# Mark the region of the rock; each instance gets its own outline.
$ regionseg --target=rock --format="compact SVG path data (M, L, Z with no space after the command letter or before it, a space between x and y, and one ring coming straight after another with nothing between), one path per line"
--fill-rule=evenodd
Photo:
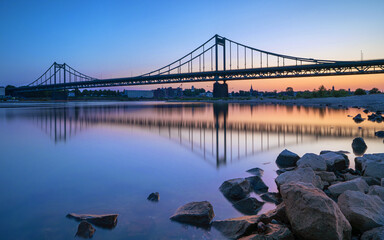
M247 172L253 175L261 177L263 176L264 170L261 169L256 167L257 168L253 168L246 171Z
M315 171L324 171L328 168L327 167L325 160L320 156L313 153L306 153L301 159L297 161L297 165L299 168L306 167L310 167Z
M306 239L325 239L329 240L336 239L341 239L346 240L351 238L351 226L340 210L337 204L322 191L314 187L310 184L300 183L289 183L281 186L280 189L284 203L286 207L286 213L290 222L293 231L299 238Z
M88 239L88 238L92 238L95 231L96 231L91 224L85 221L83 221L78 225L78 229L76 235L77 236Z
M159 193L157 192L153 193L151 193L147 198L147 200L157 202L159 201Z
M384 178L381 178L381 186L384 187Z
M367 183L369 186L378 185L380 186L381 185L381 181L377 178L367 176L363 176L362 179L364 179Z
M285 167L292 167L296 166L296 162L301 158L298 155L286 149L279 154L276 160L276 164L280 167L284 168Z
M344 174L341 174L341 175L344 180L344 181L348 181L358 178L362 177L358 175L354 175L348 172Z
M318 188L323 189L323 184L320 177L316 175L314 171L310 167L307 167L303 168L299 168L295 170L283 173L276 178L275 181L278 187L278 188L282 185L290 182L299 183L297 182L309 183Z
M365 113L368 114L369 112L370 111L366 109L362 111Z
M290 230L286 226L279 224L271 224L273 223L265 225L265 229L262 233L254 234L241 238L239 239L242 240L295 240L294 236Z
M356 157L355 161L357 168L361 169L362 172L364 176L368 176L377 178L379 179L384 178L384 153L380 153L376 154L366 154L362 157Z
M104 228L112 228L116 227L118 214L107 214L101 215L83 214L79 214L71 213L66 215L69 218L73 218L78 221L86 221L95 225L96 226Z
M375 136L379 137L380 138L384 138L384 131L377 131L376 133L375 131Z
M384 202L384 187L379 186L375 185L371 186L369 188L368 194L371 195L376 195L380 197L382 201L383 200Z
M271 223L274 220L280 223L289 224L289 220L286 214L286 210L285 205L286 204L282 203L278 205L277 205L276 209L271 210L264 214L260 215L259 221L263 222L265 224Z
M260 217L255 215L256 216L246 216L237 218L233 218L224 220L217 220L212 222L212 226L219 231L225 236L228 238L233 239L237 239L243 236L249 235L250 234L255 231L257 231L257 226Z
M251 190L251 186L249 181L245 179L241 178L236 178L238 179L233 179L225 181L219 188L221 192L222 192L224 196L231 200L239 200L249 196L249 194Z
M259 176L253 176L251 177L247 177L246 180L248 180L250 184L252 189L257 193L264 193L268 191L268 187Z
M277 170L276 171L276 172L279 176L280 174L288 171L291 171L297 168L295 167L290 167L286 168L281 168Z
M353 116L353 120L357 123L363 122L364 120L365 119L361 117L361 114L357 114L354 118Z
M383 240L384 238L384 227L377 227L363 233L360 239L361 240Z
M376 227L384 226L384 202L377 196L372 195L368 195L358 191L353 191L347 190L339 196L338 200L338 204L341 210L352 226L355 229L361 232L367 231Z
M349 167L349 162L348 157L344 154L347 158L345 160L345 157L341 154L336 153L332 152L330 152L321 155L319 156L323 157L326 163L328 172L329 171L338 171L346 169Z
M336 176L333 172L321 171L317 171L314 173L322 179L320 180L330 183L336 181Z
M263 205L265 203L259 201L255 198L251 197L247 197L247 198L240 200L234 203L233 206L235 208L242 213L248 215L256 215L259 211Z
M357 138L355 138L352 143L352 148L355 155L360 156L364 154L367 149L367 146L363 138L359 137Z
M280 204L282 200L280 194L276 192L269 192L265 193L260 195L260 196L264 201L269 202L276 204Z
M209 225L209 224L215 215L214 214L213 208L211 204L207 201L204 201L200 202L191 202L184 205L178 208L174 214L169 218L172 220L184 223L186 223L194 225L200 225L204 226L205 225Z
M337 198L339 195L348 190L357 191L364 193L368 192L369 187L367 183L361 178L358 178L344 182L338 183L330 186L328 189L333 197Z

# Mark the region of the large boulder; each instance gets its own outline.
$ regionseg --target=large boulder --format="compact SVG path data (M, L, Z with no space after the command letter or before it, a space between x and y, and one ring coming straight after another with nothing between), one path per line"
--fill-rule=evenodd
M252 177L247 177L246 180L248 180L250 184L253 191L257 193L264 193L268 191L268 187L259 176L250 176Z
M85 221L83 221L78 225L78 229L75 236L78 236L82 238L88 239L93 237L95 231L96 231L91 224Z
M383 187L376 185L372 185L374 186L370 186L369 189L368 194L371 195L375 195L379 196L384 202L384 187Z
M160 197L158 192L153 192L155 193L151 193L147 198L147 200L155 202L158 202Z
M342 182L329 186L328 189L333 197L337 198L339 195L348 190L357 191L364 193L368 192L369 187L367 183L361 178L358 178L344 182Z
M363 233L360 239L361 240L383 240L384 238L384 227L377 227Z
M280 204L282 200L280 194L276 192L268 192L260 195L261 199L262 199L267 202L275 203L276 204Z
M233 206L235 208L242 213L248 215L253 215L257 214L260 210L264 203L264 202L259 201L255 198L251 197L247 197L234 203Z
M95 225L96 226L104 228L112 228L116 227L118 214L107 214L101 215L87 214L83 214L69 213L71 214L67 214L67 216L68 218L72 218L78 221L86 221Z
M224 196L231 200L239 200L249 196L249 194L251 190L251 186L249 181L243 178L236 178L238 179L233 179L225 181L219 188L221 192L222 192Z
M287 167L291 167L296 166L296 162L301 158L296 154L286 149L279 154L276 160L276 164L280 167L284 168Z
M277 184L278 188L282 185L290 182L299 183L297 182L309 183L318 188L323 189L323 184L320 177L316 175L314 171L310 167L306 167L304 168L299 168L295 170L286 172L279 175L275 180L276 184Z
M225 236L231 239L235 239L248 235L257 230L257 225L259 221L259 216L253 215L255 216L245 216L237 218L233 218L224 220L216 220L212 222L212 226L219 231Z
M375 136L379 137L380 138L384 138L384 131L377 131L376 133L375 131Z
M300 168L305 167L310 167L315 171L323 171L327 170L327 166L325 160L320 156L316 154L312 153L307 153L301 157L297 162L297 166Z
M332 172L322 171L315 171L316 175L320 177L322 181L324 181L330 183L336 181L337 179L336 175Z
M351 226L340 210L337 204L331 199L321 190L312 186L311 184L297 183L288 183L280 186L280 191L282 195L283 201L286 207L286 213L290 222L293 232L302 239L324 240L323 239L331 240L335 239L340 240L349 240L351 237Z
M341 210L352 226L355 229L361 232L367 231L376 227L383 226L384 224L384 203L378 196L372 195L368 195L358 191L353 191L347 190L339 196L338 200L338 204Z
M271 223L274 220L281 223L288 224L289 224L289 220L286 214L286 208L284 203L280 203L282 204L277 205L275 209L269 211L261 215L259 221L263 222L265 224Z
M261 177L263 176L264 170L261 169L257 167L255 168L253 168L246 171L247 172L253 175Z
M338 171L343 170L349 167L349 162L348 157L346 158L341 154L333 152L327 152L329 153L322 154L319 156L323 157L326 163L328 172L329 171Z
M172 220L176 221L190 224L195 225L209 225L214 216L214 213L212 205L207 201L203 201L201 202L191 202L184 205L178 208L174 214L169 218Z
M360 156L364 154L367 149L367 146L363 138L359 137L357 138L355 138L352 143L352 148L355 155Z
M239 239L242 240L293 240L295 239L293 234L292 233L289 229L289 228L284 225L278 224L274 224L270 223L270 224L265 225L265 229L264 231L241 238Z
M368 176L377 178L379 179L384 178L384 153L379 153L377 154L366 154L362 157L357 157L355 160L356 168L361 170L364 176Z

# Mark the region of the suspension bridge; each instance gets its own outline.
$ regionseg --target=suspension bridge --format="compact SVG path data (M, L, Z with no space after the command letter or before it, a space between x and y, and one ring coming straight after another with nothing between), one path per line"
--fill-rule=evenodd
M39 78L27 85L12 89L17 93L43 91L57 91L71 89L109 87L139 85L180 83L191 82L214 82L214 97L225 97L228 93L227 81L242 80L307 77L346 75L384 73L384 59L359 61L343 61L325 60L284 55L258 49L242 44L221 36L215 35L194 50L166 66L142 75L131 77L100 79L89 76L78 71L67 64L53 63Z

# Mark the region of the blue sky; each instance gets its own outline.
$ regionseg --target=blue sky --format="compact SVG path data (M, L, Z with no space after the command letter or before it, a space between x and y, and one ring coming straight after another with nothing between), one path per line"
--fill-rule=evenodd
M216 33L239 42L258 48L284 54L316 58L343 60L360 60L360 50L363 50L365 59L384 58L384 1L379 0L357 1L285 1L274 0L264 1L199 1L34 1L0 0L0 85L22 85L33 81L55 61L59 63L66 63L80 71L98 78L121 77L141 74L165 65L185 54L196 47Z

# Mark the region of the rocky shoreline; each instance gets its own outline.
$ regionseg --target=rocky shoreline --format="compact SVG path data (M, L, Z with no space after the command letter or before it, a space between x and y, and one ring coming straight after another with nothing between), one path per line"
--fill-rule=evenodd
M279 167L275 181L279 192L269 192L262 179L263 170L256 168L248 170L254 177L232 179L224 182L219 188L222 193L233 205L237 209L246 215L242 217L212 221L215 215L212 205L208 201L198 202L192 202L180 207L171 218L172 220L206 228L213 227L230 239L244 239L282 240L309 239L315 240L332 239L342 240L357 239L365 240L372 239L384 239L384 153L366 154L355 158L355 169L349 168L350 162L346 151L322 151L318 154L312 153L307 153L300 157L296 154L284 149L277 158L276 163ZM265 203L249 195L252 191L259 194L262 200L275 203L277 208L264 214L257 215L258 210ZM367 148L363 139L358 138L353 141L352 146L354 150Z

